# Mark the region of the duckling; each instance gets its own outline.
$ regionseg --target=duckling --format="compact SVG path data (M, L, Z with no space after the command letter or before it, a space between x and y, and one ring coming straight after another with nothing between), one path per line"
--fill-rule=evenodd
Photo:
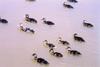
M9 22L5 19L1 19L0 17L0 22L5 24Z
M32 22L37 23L37 20L33 18L30 18L28 14L25 15L25 19L27 22L31 22L32 24Z
M73 3L77 3L79 1L75 0L66 0Z
M33 53L32 56L34 56L34 60L36 60L39 64L43 64L48 65L49 63L49 62L42 58L37 58L37 54L35 53Z
M31 2L33 1L37 1L35 0L26 0Z
M77 41L81 42L85 42L85 40L81 37L77 36L77 33L74 34L74 39Z
M79 51L75 50L71 50L70 46L69 48L67 48L69 54L76 56L82 55Z
M69 45L69 42L62 40L61 36L60 38L59 36L59 42L64 45Z
M47 40L46 40L44 41L46 45L50 48L54 48L56 46L54 44L50 43L49 44Z
M63 57L63 54L62 54L58 52L54 52L54 49L52 47L49 51L51 55L55 56L56 57Z
M54 25L56 24L51 21L46 21L46 19L44 18L42 19L45 24L50 25Z
M86 20L83 20L83 25L87 27L91 27L90 28L94 26L90 23L87 23Z
M65 2L64 1L63 6L71 9L75 8L72 6L73 5L68 4Z

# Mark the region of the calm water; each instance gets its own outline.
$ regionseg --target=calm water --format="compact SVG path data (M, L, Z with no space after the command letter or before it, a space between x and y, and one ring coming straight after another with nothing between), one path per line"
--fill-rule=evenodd
M0 67L46 67L43 65L37 64L36 62L32 61L32 53L37 53L38 55L38 57L42 57L49 61L50 65L47 67L100 67L100 57L99 59L100 54L99 35L100 31L99 30L100 19L99 21L100 16L99 11L100 13L99 6L100 6L98 0L77 0L80 2L76 4L70 3L70 4L74 6L75 9L68 9L63 7L62 4L62 3L67 0L38 0L35 2L28 2L24 0L0 0L0 17L5 18L10 22L7 24L0 24ZM58 44L58 37L62 37L64 41L65 40L69 41L73 50L74 48L82 53L82 56L76 57L68 55L67 51L64 49L67 47L60 45L62 44ZM47 47L43 46L44 43L42 42L46 39L50 42L55 44L56 46L55 51L61 52L64 56L63 58L57 58L53 56L50 55L48 51L49 51ZM18 28L19 23L23 23L25 27L26 26L32 28L36 31L35 34L21 32ZM25 14L29 14L30 16L35 18L38 20L38 24L26 23L25 24L24 18ZM81 35L86 41L86 43L79 43L74 41L73 39L73 35L74 33L78 33L80 37ZM85 27L83 27L82 22L84 19L88 21L90 23L94 24L94 28L89 29ZM55 26L48 26L44 24L43 23L41 19L43 18L44 17L48 20L50 20L54 22L55 24Z

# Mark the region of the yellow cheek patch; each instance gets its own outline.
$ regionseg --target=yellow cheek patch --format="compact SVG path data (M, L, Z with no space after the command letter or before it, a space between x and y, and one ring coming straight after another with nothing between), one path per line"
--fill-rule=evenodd
M36 63L36 60L32 59L32 63Z
M45 44L42 45L45 47L47 47L47 45Z

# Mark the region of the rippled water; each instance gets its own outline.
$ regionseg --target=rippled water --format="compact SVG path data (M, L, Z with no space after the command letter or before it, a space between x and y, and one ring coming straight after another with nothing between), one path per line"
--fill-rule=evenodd
M67 2L75 7L73 8L75 9L68 9L63 7L62 4L62 3L67 0L38 0L35 2L30 2L23 0L0 0L0 16L1 18L5 18L10 22L7 24L1 24L0 22L0 67L46 67L43 65L37 64L36 62L32 61L32 53L37 53L38 57L42 57L49 61L50 65L47 67L100 67L100 60L99 55L100 57L100 52L99 46L100 48L99 41L99 33L100 33L99 29L100 19L99 21L100 16L99 12L100 12L99 8L100 4L99 4L98 0L77 0L80 1L76 4ZM58 37L62 37L64 39L62 40L67 40L71 45L72 49L75 49L81 52L82 54L82 56L76 57L68 55L68 54L65 48L67 47L60 45L62 44L58 44ZM47 47L43 46L43 41L47 39L50 42L55 44L56 46L55 51L61 52L64 56L63 58L57 58L49 54L49 51ZM20 31L18 28L19 23L23 23L25 27L26 26L29 27L35 30L35 34L27 33ZM36 18L38 20L38 24L26 23L25 22L24 20L25 14L29 14L31 18L32 17ZM80 37L81 35L86 41L86 43L79 43L74 41L73 39L73 35L74 33L78 33ZM82 22L84 19L93 24L94 26L94 28L89 29L85 27L83 27ZM48 26L44 24L43 23L41 19L44 17L48 20L52 21L56 24L53 26Z

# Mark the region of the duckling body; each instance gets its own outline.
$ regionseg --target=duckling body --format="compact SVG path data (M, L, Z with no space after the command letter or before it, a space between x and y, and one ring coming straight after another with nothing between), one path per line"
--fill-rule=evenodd
M51 48L49 51L51 54L52 55L56 57L63 57L63 55L62 54L58 52L54 52L53 48L52 50Z
M46 45L50 48L54 48L56 46L54 44L50 43L49 44L47 40L46 40L44 41Z
M45 59L41 58L37 58L37 62L41 64L47 64L45 65L49 64Z
M76 0L67 0L70 2L75 3L79 2Z
M34 60L38 61L37 62L37 63L42 64L48 65L49 63L49 62L42 58L37 58L37 54L35 53L33 53L32 56L34 56Z
M33 23L37 23L37 20L33 18L30 18L28 14L25 15L25 20L28 22Z
M94 26L90 23L87 23L86 20L83 20L83 24L85 27L89 27L92 28Z
M1 19L0 17L0 22L5 24L9 22L5 19Z
M51 21L46 21L46 19L44 18L42 19L45 24L50 25L54 25L56 24Z
M73 6L64 2L63 5L63 6L71 9L75 8Z
M79 51L75 50L68 50L68 54L69 53L72 55L81 55L81 53Z
M74 38L76 41L85 42L85 41L82 37L76 36L77 34L75 32L74 37Z

